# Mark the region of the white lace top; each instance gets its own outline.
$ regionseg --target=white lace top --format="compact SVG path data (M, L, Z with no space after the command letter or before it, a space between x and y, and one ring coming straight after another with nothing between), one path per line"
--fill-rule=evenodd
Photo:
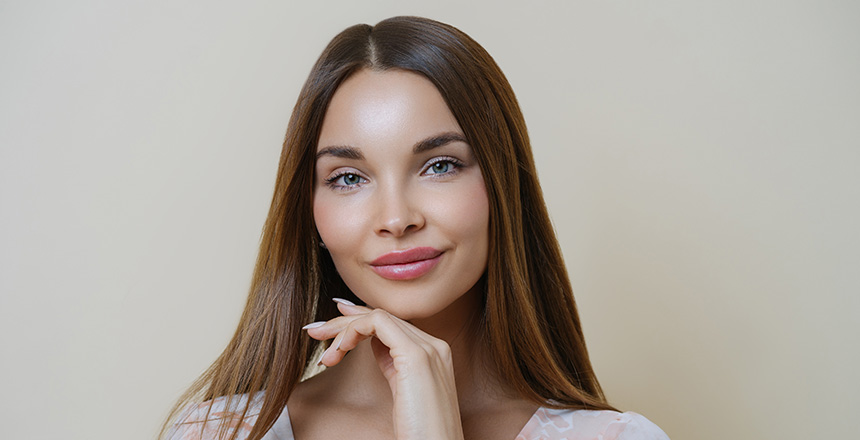
M669 440L667 435L657 426L643 416L633 412L626 412L583 410L562 410L540 407L532 416L514 440ZM233 417L236 408L242 409L248 396L244 395L233 399L230 405L231 409L226 408L226 398L216 398L209 410L209 402L187 408L180 417L180 422L173 426L166 437L170 440L201 440L216 439L221 419ZM286 406L281 415L262 439L266 440L295 440ZM230 429L238 430L238 439L242 440L246 439L257 419L262 402L262 398L255 398L248 410L249 415L241 423L233 423Z

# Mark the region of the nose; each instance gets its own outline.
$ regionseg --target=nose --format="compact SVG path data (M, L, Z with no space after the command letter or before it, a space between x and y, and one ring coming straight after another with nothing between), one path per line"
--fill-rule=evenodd
M377 219L376 234L385 236L401 237L409 233L422 229L426 223L421 207L421 198L416 194L412 194L406 187L398 185L389 185L384 188L380 188L376 195L376 205Z

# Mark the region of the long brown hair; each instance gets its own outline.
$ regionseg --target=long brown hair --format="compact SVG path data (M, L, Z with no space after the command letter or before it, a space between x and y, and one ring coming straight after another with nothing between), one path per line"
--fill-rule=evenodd
M226 397L265 391L260 412L248 439L260 439L282 412L293 389L309 369L313 353L326 344L312 340L300 330L305 323L337 317L332 297L348 298L359 302L339 277L329 256L320 250L312 212L315 154L323 118L334 92L345 79L360 69L402 69L423 75L437 87L461 127L482 171L490 206L488 267L483 278L485 303L482 325L499 379L511 385L522 397L541 405L558 408L610 409L591 367L570 283L539 185L523 116L509 83L490 55L470 37L450 25L419 17L394 17L374 25L355 25L343 31L330 42L314 66L300 94L289 123L283 147L273 199L265 226L247 303L236 333L222 354L193 385L173 408L168 423L188 404ZM247 402L237 418L249 417Z

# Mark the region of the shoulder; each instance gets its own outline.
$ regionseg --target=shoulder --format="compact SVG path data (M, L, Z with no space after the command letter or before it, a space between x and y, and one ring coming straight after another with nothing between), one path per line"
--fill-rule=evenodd
M607 440L668 440L668 436L656 425L643 416L634 412L628 412L555 409L540 407L518 437L517 440L553 440L557 439L580 440L602 439Z
M255 394L250 400L247 394L220 397L201 403L190 405L184 409L166 435L166 440L206 440L219 438L220 430L225 429L230 433L237 431L236 440L243 440L248 437L259 414L262 403L263 392ZM248 407L245 417L241 417L243 411L246 406Z

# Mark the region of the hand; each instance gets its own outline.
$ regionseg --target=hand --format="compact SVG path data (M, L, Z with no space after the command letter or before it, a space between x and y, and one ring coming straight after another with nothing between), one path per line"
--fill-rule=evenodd
M339 363L348 351L353 349L363 340L371 338L372 349L378 365L389 385L393 396L394 406L393 412L395 437L399 440L414 439L463 439L463 435L455 384L451 351L447 343L426 333L407 322L383 310L359 306L340 300L337 307L344 316L337 317L324 323L315 323L306 327L309 336L320 341L334 338L331 345L320 358L319 363L330 367Z

